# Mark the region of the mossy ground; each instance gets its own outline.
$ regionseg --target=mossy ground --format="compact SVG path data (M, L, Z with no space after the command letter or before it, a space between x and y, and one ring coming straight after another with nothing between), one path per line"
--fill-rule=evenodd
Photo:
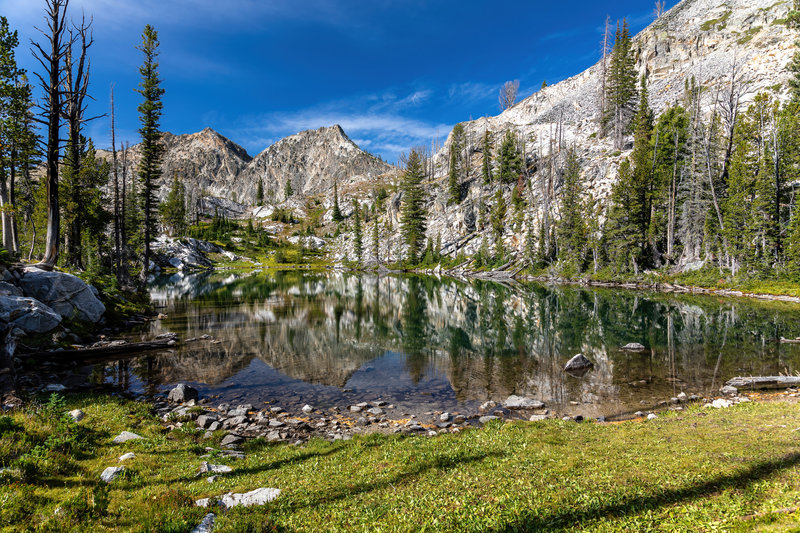
M194 499L268 486L283 489L279 498L267 506L220 513L217 531L527 531L555 530L642 531L789 530L800 527L800 513L776 512L800 504L800 412L797 405L782 402L741 404L725 410L695 408L661 416L655 421L608 424L549 421L541 423L494 423L484 429L437 437L373 436L333 442L318 440L299 446L252 441L245 446L246 460L208 459L235 469L212 485L196 474L207 445L216 446L218 437L206 442L191 430L166 433L145 405L105 396L69 397L66 402L18 412L0 419L0 464L13 470L4 473L0 487L0 524L6 531L190 531L206 512L191 505ZM117 458L130 450L137 456L125 464L127 471L107 487L98 478L104 468L119 464ZM87 418L77 425L58 417L61 410L77 407L84 409ZM110 441L121 430L132 430L146 438L118 445Z

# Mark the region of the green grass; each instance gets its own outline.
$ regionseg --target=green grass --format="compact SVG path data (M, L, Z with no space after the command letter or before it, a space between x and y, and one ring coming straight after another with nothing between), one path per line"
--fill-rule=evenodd
M701 31L708 31L712 29L719 31L723 30L726 26L728 20L732 13L731 11L728 11L718 18L709 20L704 22L701 26Z
M744 404L725 410L692 409L659 417L656 421L609 424L562 422L492 424L488 428L439 437L372 436L345 442L313 441L303 447L254 441L246 445L247 458L243 461L212 459L235 468L212 485L195 475L209 442L199 440L191 430L166 434L144 406L108 397L74 398L58 409L82 406L88 418L65 433L71 447L68 467L58 468L45 462L24 475L4 473L0 487L0 525L4 530L83 531L189 531L206 512L190 505L194 499L265 486L281 488L283 494L268 506L221 513L217 531L537 531L584 530L611 531L747 531L762 528L784 531L800 523L799 513L772 513L798 504L800 496L800 416L797 406L786 403ZM52 408L44 414L27 411L0 418L0 464L16 468L32 446L42 445L58 416ZM131 450L138 456L125 465L128 471L106 489L97 479L105 467L118 464L117 457ZM135 431L146 439L121 445L110 444L112 436L124 429ZM51 452L62 454L63 438ZM743 517L762 513L756 520L744 521Z

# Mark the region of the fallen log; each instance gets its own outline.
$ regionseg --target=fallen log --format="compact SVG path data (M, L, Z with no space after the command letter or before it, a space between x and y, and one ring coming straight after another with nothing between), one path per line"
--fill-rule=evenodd
M133 343L112 343L101 346L83 348L52 350L29 353L20 353L19 356L24 357L54 359L52 358L75 360L86 360L107 358L111 356L118 356L163 349L172 347L178 344L175 339L157 339L157 340Z
M779 341L783 344L800 344L800 338L792 339L788 339L781 337Z
M767 389L784 388L800 386L800 376L755 376L751 377L735 377L726 382L726 385L732 386L738 389Z

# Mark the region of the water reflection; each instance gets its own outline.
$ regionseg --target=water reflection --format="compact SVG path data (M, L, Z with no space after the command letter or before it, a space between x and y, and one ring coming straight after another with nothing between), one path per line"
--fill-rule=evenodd
M202 274L158 279L151 293L168 318L152 323L143 338L172 330L184 340L210 334L214 339L187 343L173 351L135 362L124 372L108 368L106 379L128 386L152 389L180 381L196 382L205 394L217 394L228 401L276 401L289 408L306 403L326 406L379 398L413 409L468 409L488 399L503 401L510 393L534 397L562 412L587 416L614 415L654 404L682 392L704 394L736 374L792 373L799 368L800 347L781 343L776 339L800 335L800 307L787 304L683 295L677 296L617 290L529 285L514 287L478 281L472 283L428 277L357 276L348 274L268 271L248 274ZM562 373L563 363L576 353L584 353L596 366L581 379ZM637 341L648 348L642 352L624 352L618 347ZM129 383L131 370L139 380Z

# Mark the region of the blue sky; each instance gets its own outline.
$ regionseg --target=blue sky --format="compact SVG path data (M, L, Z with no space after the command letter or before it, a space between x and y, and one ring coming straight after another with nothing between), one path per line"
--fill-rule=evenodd
M95 43L92 49L91 114L107 113L109 88L114 83L117 108L118 138L137 144L138 69L142 54L136 49L145 23L157 28L161 44L161 75L165 92L162 128L175 134L195 132L209 126L243 146L253 156L282 137L307 129L339 123L358 145L391 161L411 147L445 136L456 122L498 113L497 94L504 81L520 79L520 96L530 95L546 80L550 84L578 73L598 60L604 17L627 17L635 33L653 20L653 0L533 2L497 2L470 0L70 0L69 13L78 19L83 12L93 17ZM0 12L20 34L17 62L29 71L38 68L29 51L31 38L41 39L33 26L43 26L43 0L0 0ZM87 127L99 148L110 145L108 118L99 118Z

